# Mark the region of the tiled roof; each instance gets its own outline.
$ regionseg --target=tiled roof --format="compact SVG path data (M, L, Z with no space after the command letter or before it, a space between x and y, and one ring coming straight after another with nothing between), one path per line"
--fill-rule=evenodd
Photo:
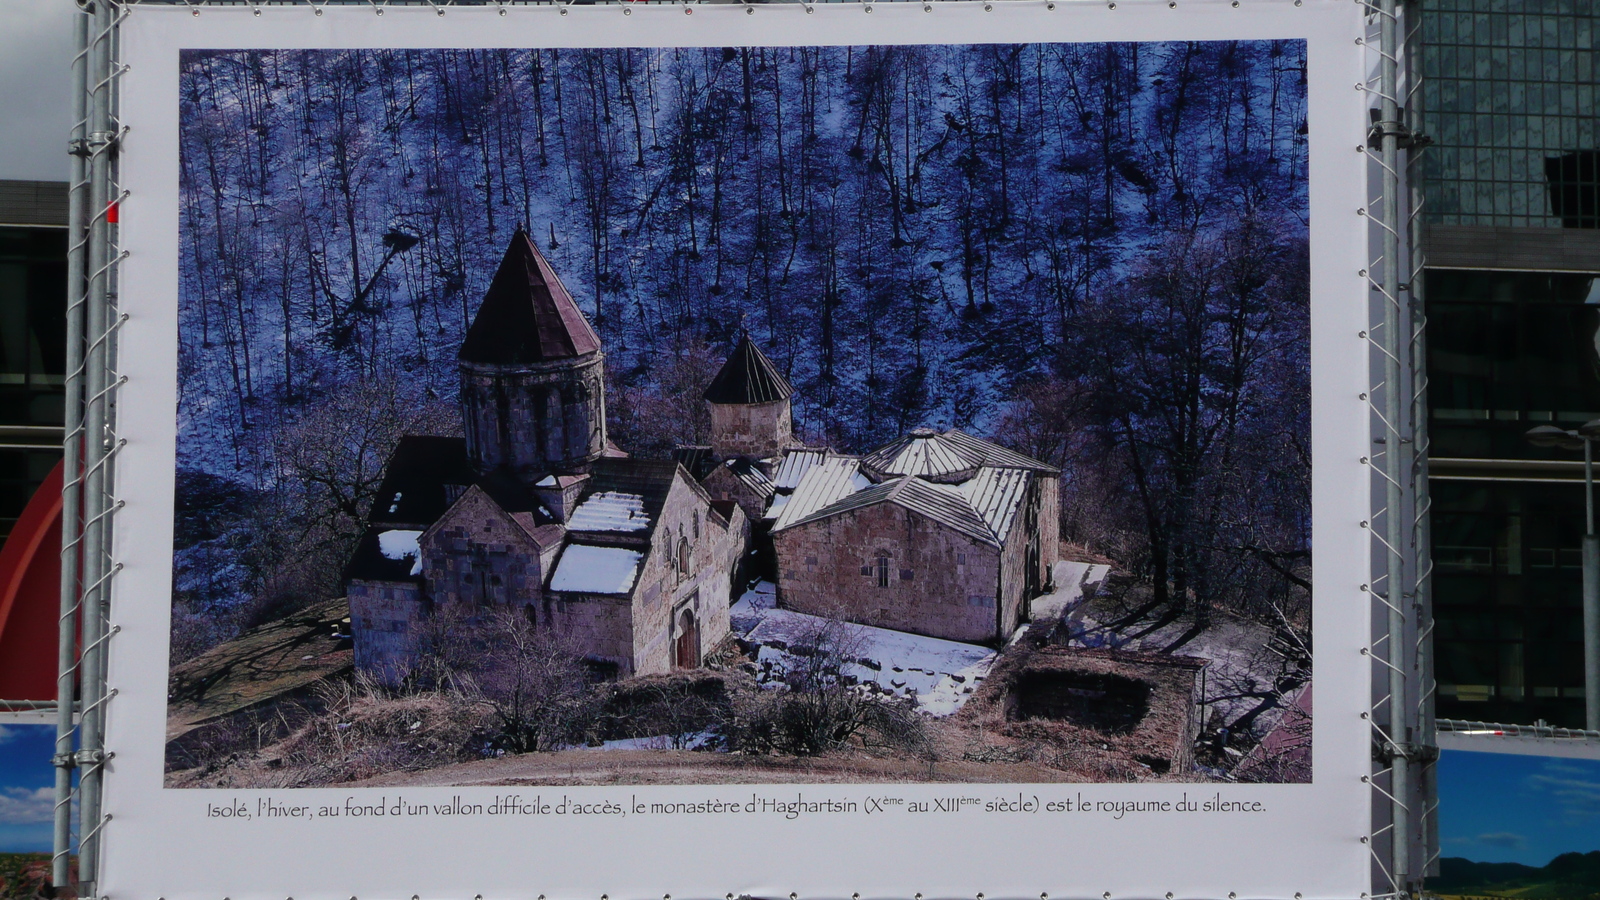
M1026 469L1043 474L1059 475L1059 469L991 442L974 437L958 430L953 429L944 433L943 437L952 444L965 450L980 459L983 465L997 467Z
M381 535L396 530L381 526L373 526L368 528L345 567L342 577L344 581L355 580L422 583L422 574L412 572L416 567L416 557L395 558L384 553L381 543Z
M903 476L896 480L876 485L849 495L790 523L789 527L801 525L886 502L913 511L983 543L999 547L1002 541L960 492L947 486L932 484L913 476Z
M860 477L858 460L852 457L826 457L808 468L774 522L773 530L778 531L796 524L821 509L855 492L865 485L865 479Z
M789 398L793 392L791 385L746 333L704 393L704 399L715 404L752 404L772 402Z
M463 361L502 365L526 364L586 356L601 349L599 339L563 284L525 231L518 228L465 337L458 357Z
M679 446L672 451L673 459L683 465L686 470L697 480L703 480L715 466L717 461L712 448L703 446Z
M810 468L827 458L827 451L820 449L797 449L788 451L783 455L773 479L775 489L781 492L794 491Z
M372 526L400 527L406 525L425 527L438 519L449 506L453 497L447 493L446 485L467 486L477 481L478 476L469 463L464 440L457 438L407 435L400 439L386 464L382 480L373 500L368 519Z
M647 539L652 535L661 518L661 513L675 476L680 467L675 460L649 460L629 458L603 458L592 463L591 475L578 505L579 509L598 496L626 497L629 504L633 505L633 514L642 520L644 527L627 533L628 537ZM605 528L608 533L615 528ZM584 530L574 527L573 531Z
M765 498L772 496L774 492L773 482L762 469L751 460L744 457L736 457L723 463L744 485L758 497Z

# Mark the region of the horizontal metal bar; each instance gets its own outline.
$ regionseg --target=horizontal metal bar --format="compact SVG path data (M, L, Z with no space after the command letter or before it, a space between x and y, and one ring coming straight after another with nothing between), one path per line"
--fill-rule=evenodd
M45 701L0 699L0 712L31 710L42 710L53 711L57 709L58 705L56 700Z
M51 440L57 443L61 442L65 433L64 427L57 425L26 425L0 424L0 439L19 439L36 438L40 440Z
M1491 734L1497 736L1522 737L1540 737L1560 739L1600 741L1600 731L1561 728L1543 724L1525 725L1441 718L1437 720L1437 730L1441 733Z

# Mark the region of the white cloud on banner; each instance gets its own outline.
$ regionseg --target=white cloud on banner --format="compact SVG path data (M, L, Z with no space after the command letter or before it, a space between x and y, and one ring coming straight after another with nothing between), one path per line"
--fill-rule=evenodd
M1478 835L1473 841L1477 843L1495 847L1510 849L1524 849L1528 843L1526 837L1520 834L1509 832L1495 832Z
M37 788L11 787L0 788L0 824L31 824L51 821L53 817L54 792L52 787L46 786Z
M1529 787L1536 791L1549 794L1567 817L1591 817L1600 814L1600 781L1593 768L1575 765L1562 761L1553 760L1546 763L1540 773L1532 775L1528 778Z

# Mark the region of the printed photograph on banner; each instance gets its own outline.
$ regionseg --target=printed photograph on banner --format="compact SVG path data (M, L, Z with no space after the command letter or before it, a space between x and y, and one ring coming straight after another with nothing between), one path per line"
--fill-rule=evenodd
M185 51L180 61L181 223L177 456L166 781L169 788L866 782L1310 782L1312 765L1311 478L1306 50L1301 40L1167 43L494 50Z

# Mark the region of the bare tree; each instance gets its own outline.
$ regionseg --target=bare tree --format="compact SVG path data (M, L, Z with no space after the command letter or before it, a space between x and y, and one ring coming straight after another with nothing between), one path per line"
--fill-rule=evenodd
M537 627L522 608L498 607L455 619L453 638L434 646L436 671L447 672L451 683L470 691L494 712L503 749L518 753L550 750L589 739L596 725L600 707L587 667L573 637L560 630Z
M865 633L861 627L835 618L819 618L789 646L789 662L776 687L747 697L736 708L730 736L732 745L748 751L785 753L800 756L820 755L840 748L855 740L910 752L927 753L928 746L925 724L913 704L900 698L879 698L851 683L842 670L860 655Z

